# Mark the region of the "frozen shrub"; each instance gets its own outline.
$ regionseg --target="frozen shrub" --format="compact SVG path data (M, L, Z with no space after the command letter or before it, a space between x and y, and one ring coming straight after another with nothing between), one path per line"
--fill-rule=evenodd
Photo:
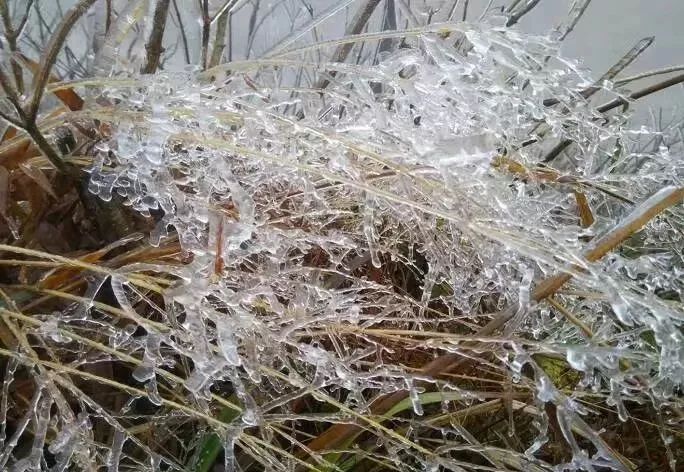
M449 22L382 34L363 34L339 41L287 45L261 58L140 75L137 62L116 63L104 43L97 80L69 83L87 96L85 110L73 114L73 123L99 119L102 135L93 148L88 190L105 201L120 201L156 223L149 240L154 246L178 237L184 263L134 262L96 274L80 309L44 316L30 339L53 350L54 361L41 363L21 349L7 366L6 391L19 364L32 371L37 383L26 424L31 423L35 446L26 454L12 451L12 440L0 434L0 466L19 471L48 469L42 443L48 442L52 471L102 464L110 470L178 470L201 462L208 443L194 440L195 432L215 432L224 447L226 470L352 470L357 460L399 470L634 470L633 461L608 443L599 417L607 408L627 422L631 407L655 412L672 470L677 466L670 445L680 415L684 349L682 338L682 147L679 124L657 131L631 126L629 111L617 108L630 93L607 82L598 85L611 110L599 111L586 92L596 85L590 74L560 55L555 39L525 34L494 17L480 23ZM79 369L105 361L129 366L126 385L115 379L108 384L126 398L116 409L84 393L74 379ZM327 62L340 45L376 44L393 37L396 45L376 62ZM466 421L477 406L505 424L506 436ZM160 442L133 432L143 414L162 432ZM90 301L108 281L117 306L112 311ZM107 445L97 443L95 424L108 425ZM545 446L562 443L567 453L554 456ZM88 345L88 332L99 332L98 342ZM79 399L73 412L64 396Z

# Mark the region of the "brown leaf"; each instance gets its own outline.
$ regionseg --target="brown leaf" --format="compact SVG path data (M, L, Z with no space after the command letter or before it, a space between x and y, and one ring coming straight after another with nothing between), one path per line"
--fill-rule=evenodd
M19 167L24 174L30 178L42 189L52 197L56 200L58 198L52 187L51 183L45 175L40 168L31 165L27 163L20 163Z
M593 224L595 220L592 211L585 194L575 189L574 193L578 209L578 212L580 219L581 226L584 228L588 228Z
M53 93L70 111L77 111L82 109L84 102L82 98L70 88L55 90ZM22 54L19 55L22 65L30 71L34 76L40 69L40 64L33 60ZM53 74L50 74L49 83L58 82L61 80Z
M9 170L17 167L19 163L36 156L40 156L40 152L36 146L32 144L31 140L29 138L25 137L26 138L14 139L5 143L4 145L0 146L0 165Z

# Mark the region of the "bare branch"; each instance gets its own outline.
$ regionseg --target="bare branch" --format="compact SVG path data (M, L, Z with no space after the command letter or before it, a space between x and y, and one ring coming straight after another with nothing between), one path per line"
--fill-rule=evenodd
M227 0L224 4L215 14L211 19L211 25L223 16L228 12L230 13L236 5L238 0Z
M226 32L229 19L231 15L231 11L227 7L232 2L228 2L220 15L217 17L215 38L210 61L208 67L213 67L219 64L221 58L226 45Z
M207 65L208 53L208 49L210 36L211 24L211 19L209 15L209 5L208 0L203 0L202 11L202 19L203 23L202 32L201 60L202 70L206 69Z
M24 15L17 26L14 30L14 32L17 38L18 38L27 23L30 14L30 10L34 2L34 0L28 0L26 4L25 14Z
M365 27L371 16L380 2L380 0L369 0L363 7L359 9L352 22L351 26L345 35L353 35L360 34ZM353 43L346 43L337 48L333 56L332 62L344 62L353 48ZM326 88L330 82L326 78L317 85L317 88ZM334 77L334 71L332 74Z
M459 5L461 0L455 0L451 8L447 17L447 21L452 21L455 15L457 9Z
M5 38L11 55L10 61L17 91L22 95L24 91L24 83L22 70L15 56L17 52L17 40L23 29L29 16L30 10L34 0L29 0L27 3L25 14L15 29L12 24L7 0L0 0L0 15L2 18Z
M601 84L614 78L627 67L631 64L646 50L652 45L655 38L651 36L642 39L624 55L605 73L594 83L598 84L585 89L580 92L580 95L586 99L589 98L601 89ZM552 106L559 103L558 99L553 98L544 100L544 106Z
M78 4L71 8L65 15L57 29L53 34L46 48L46 52L42 56L39 73L34 76L33 85L33 93L26 112L29 123L35 120L46 85L49 79L51 70L66 39L75 24L97 0L81 0Z
M506 13L510 13L520 4L522 0L513 0L511 4L505 9Z
M606 81L611 80L615 77L631 64L645 51L652 45L655 39L654 35L642 39L622 57L597 81L599 85ZM600 89L597 85L582 92L582 94L586 99Z
M5 93L6 97L14 107L16 111L19 115L22 120L26 119L24 113L21 103L17 89L13 86L11 81L9 77L0 64L0 87L3 91Z
M105 30L105 35L108 34L111 26L112 18L112 0L106 0L106 9Z
M519 10L511 15L508 20L506 26L510 27L518 23L520 19L535 8L539 4L541 0L528 0L526 4L522 6Z
M64 161L50 144L40 131L36 123L31 121L22 128L29 134L36 145L44 156L63 174L70 175L69 169Z
M23 123L19 121L15 118L1 111L0 112L0 117L8 123L17 128L21 127Z
M181 36L186 64L190 64L190 59L188 42L187 37L181 15L177 4L177 0L173 0L174 11L178 21L179 29Z
M684 65L680 65L676 66L673 66L661 69L654 70L621 79L616 81L616 85L624 85L631 82L659 75L662 75L677 72L684 71Z
M636 100L684 82L684 73L640 90L631 94L627 98L619 97L597 108L598 113L605 113L616 108L629 105L630 101ZM573 140L565 139L557 145L541 160L546 163L550 162L563 152L566 148L572 144ZM531 144L537 140L528 143Z
M584 15L590 4L592 0L580 0L584 3L579 4L575 3L569 13L570 20L565 27L563 31L559 25L558 30L561 34L559 41L563 41L570 35L581 19Z
M145 67L144 65L140 73L147 74L151 74L155 72L159 66L160 62L160 58L163 51L162 43L166 24L170 0L158 0L155 9L153 17L153 25L149 40L145 47L147 53Z
M630 100L637 100L652 94L666 89L673 86L684 82L684 73L647 87L631 94L626 98L620 97L597 108L597 111L604 113L618 107L628 105Z

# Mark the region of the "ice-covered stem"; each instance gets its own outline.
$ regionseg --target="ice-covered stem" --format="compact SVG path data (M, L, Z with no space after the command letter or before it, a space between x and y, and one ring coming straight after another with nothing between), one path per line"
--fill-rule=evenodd
M177 19L179 32L183 46L184 57L187 64L191 64L190 58L188 42L187 35L185 31L185 27L177 4L177 0L173 0L174 13L175 13Z
M647 87L629 95L629 100L636 100L684 82L684 73ZM629 101L621 96L597 108L597 112L604 113L618 107L628 105Z
M517 11L511 14L506 24L509 27L517 24L520 19L535 8L539 4L541 0L528 0L525 5L524 5Z
M644 52L653 44L655 37L651 36L642 39L624 55L605 73L596 81L594 85L581 91L580 94L584 99L588 99L601 90L605 82L613 80L617 75L630 65ZM545 106L553 106L561 102L555 98L547 99L543 102Z
M681 74L644 88L629 95L627 98L619 97L603 105L599 106L596 110L600 113L605 113L621 106L628 106L631 100L637 100L679 84L684 82L684 74ZM569 139L564 139L557 145L541 160L546 163L550 162L563 152L563 151L574 142ZM535 140L531 142L537 142Z
M664 188L646 200L621 222L606 234L594 242L584 251L583 256L588 262L595 262L617 247L625 240L666 209L679 203L684 199L684 187L673 187ZM536 301L540 301L555 293L563 285L573 277L567 272L552 277L541 282L534 291L532 298Z
M141 71L144 74L151 74L155 72L159 66L161 55L164 51L162 44L167 17L170 4L170 0L158 0L154 12L152 29L148 43L146 45L146 62Z
M368 0L364 6L359 9L353 21L351 26L347 32L347 35L353 35L360 34L365 27L371 16L380 2L380 0ZM338 47L333 56L332 62L344 62L351 51L354 43L345 43ZM330 81L326 79L323 79L317 84L317 88L325 89L329 85ZM336 75L333 71L331 75Z

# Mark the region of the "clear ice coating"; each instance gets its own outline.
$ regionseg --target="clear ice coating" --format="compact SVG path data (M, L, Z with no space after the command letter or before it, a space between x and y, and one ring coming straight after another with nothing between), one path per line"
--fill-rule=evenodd
M656 131L632 127L627 110L605 119L581 93L596 84L589 73L559 54L559 43L550 37L528 35L494 21L478 23L452 22L413 28L394 36L402 46L382 54L377 62L341 63L326 60L339 44L300 45L299 40L319 25L308 21L260 59L236 61L204 70L171 68L153 75L134 75L106 39L94 67L105 85L87 85L90 115L108 123L108 139L99 143L88 189L108 202L118 193L128 206L157 221L151 239L157 245L177 234L187 265L123 267L111 276L111 287L127 323L111 321L110 348L138 360L131 374L137 386L130 396L145 396L161 413L153 420L175 422L184 414L213 428L229 449L224 462L232 467L239 459L232 448L260 453L264 471L298 463L296 454L280 454L258 445L286 432L281 423L311 418L291 406L304 401L326 403L329 424L349 422L371 411L376 397L406 391L404 414L413 418L405 436L365 423L392 460L411 454L423 470L467 470L447 452L430 455L413 442L419 428L436 429L426 418L448 400L429 400L435 392L457 392L470 403L485 403L487 395L476 386L416 369L442 356L479 360L513 388L532 390L527 402L502 400L514 415L529 414L536 430L517 457L506 459L444 421L441 433L494 464L522 463L518 470L549 470L535 457L549 440L551 424L566 441L571 456L554 470L630 470L590 424L585 398L595 395L627 421L629 404L651 403L662 412L679 403L684 380L682 207L674 205L604 258L589 260L584 256L608 235L624 230L651 210L656 200L681 188L684 165L680 123ZM94 453L79 442L91 426L80 415L55 427L60 464L85 463ZM105 462L109 470L118 471L128 448L146 449L118 420L84 399L82 403L114 428ZM136 289L136 274L168 275L173 282L159 308ZM539 282L562 271L574 276L553 298L563 311L534 298ZM70 326L51 317L36 331L53 345L80 342L63 334ZM229 398L240 411L229 420L215 420L217 396ZM513 314L502 330L482 334L478 329L506 308ZM41 470L38 445L10 470ZM36 409L61 405L46 387L32 399ZM151 470L182 469L181 465L148 452ZM553 145L566 139L574 142L571 151L543 164ZM573 386L547 367L558 361L578 375ZM24 421L45 437L50 417L43 413ZM589 204L593 223L583 225L580 193ZM93 309L81 323L105 323L105 315ZM122 15L144 15L143 2L132 2ZM626 91L599 84L609 101ZM383 36L350 39L348 44L376 44ZM562 37L574 26L572 17L553 35ZM1 421L0 448L12 444ZM572 11L575 16L589 3L577 1ZM342 2L328 11L331 16L350 2ZM126 34L120 21L112 32Z

